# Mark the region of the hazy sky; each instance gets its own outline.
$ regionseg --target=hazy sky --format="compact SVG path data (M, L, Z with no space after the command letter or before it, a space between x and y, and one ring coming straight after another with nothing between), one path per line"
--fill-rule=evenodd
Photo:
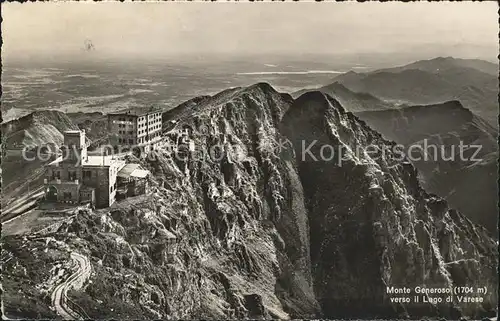
M177 55L197 53L226 53L236 55L262 53L286 53L290 54L313 53L341 54L345 53L406 51L427 46L438 46L446 48L456 45L478 49L478 56L491 53L493 60L498 51L498 23L496 2L459 3L455 2L388 3L288 2L283 3L211 2L109 3L75 2L41 3L2 3L3 55L7 58L18 56L38 54L62 54L81 53L85 39L90 39L96 47L96 51L103 55Z

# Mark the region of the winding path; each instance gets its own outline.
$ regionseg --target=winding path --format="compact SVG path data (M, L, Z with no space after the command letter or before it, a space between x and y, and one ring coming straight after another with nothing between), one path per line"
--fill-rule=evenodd
M68 278L56 286L51 295L52 304L56 311L64 320L84 319L81 315L73 310L67 303L68 302L67 293L71 288L78 289L82 288L84 283L88 280L91 274L91 264L88 258L78 253L72 252L70 257L77 266L77 271L75 272Z

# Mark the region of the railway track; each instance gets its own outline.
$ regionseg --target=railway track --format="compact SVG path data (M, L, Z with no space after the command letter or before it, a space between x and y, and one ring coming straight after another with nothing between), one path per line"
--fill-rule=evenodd
M90 261L87 257L72 251L71 256L73 263L77 266L77 270L66 279L55 287L51 295L51 299L52 305L57 313L65 320L74 320L87 318L84 311L80 308L80 312L75 311L76 309L71 307L77 305L67 297L68 291L71 289L80 289L89 278L92 270Z

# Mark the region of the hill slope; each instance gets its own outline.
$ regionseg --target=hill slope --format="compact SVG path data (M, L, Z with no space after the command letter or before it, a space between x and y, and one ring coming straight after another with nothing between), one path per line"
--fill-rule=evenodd
M2 124L2 132L5 136L4 141L5 146L9 149L13 148L32 147L40 146L44 144L54 144L59 147L63 141L63 136L62 132L66 130L74 130L78 128L64 112L44 110L42 111L35 111L30 114L9 122Z

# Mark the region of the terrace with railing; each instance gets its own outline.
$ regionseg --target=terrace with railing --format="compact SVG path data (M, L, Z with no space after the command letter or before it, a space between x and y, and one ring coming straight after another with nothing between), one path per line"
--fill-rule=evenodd
M54 178L50 177L44 179L44 184L66 184L77 185L80 183L79 179L67 180L62 180L58 178Z

